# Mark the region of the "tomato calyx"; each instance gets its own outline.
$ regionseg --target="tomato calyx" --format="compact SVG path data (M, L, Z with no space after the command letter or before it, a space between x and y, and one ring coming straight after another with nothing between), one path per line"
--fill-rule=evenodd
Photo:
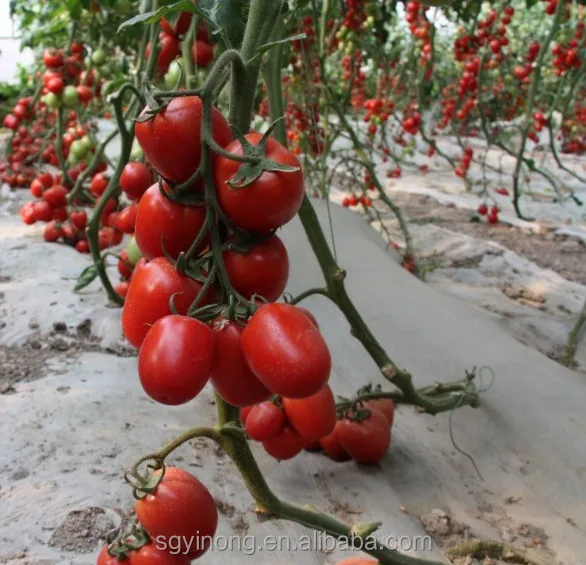
M144 546L150 544L151 540L148 534L134 518L126 528L119 527L113 532L115 536L109 536L107 554L115 558L120 561L126 561L131 553L138 550Z
M250 185L266 171L273 172L296 172L300 168L278 163L266 157L266 146L269 138L281 118L272 123L263 136L257 145L252 145L241 133L236 133L236 137L241 144L244 157L248 160L244 161L232 179L228 181L228 185L235 189L241 189Z
M155 456L150 455L141 459L130 469L124 473L124 479L132 488L133 497L138 501L147 495L155 492L165 473L165 465L163 461ZM146 462L145 470L142 473L139 469ZM159 473L154 473L154 471L160 471Z

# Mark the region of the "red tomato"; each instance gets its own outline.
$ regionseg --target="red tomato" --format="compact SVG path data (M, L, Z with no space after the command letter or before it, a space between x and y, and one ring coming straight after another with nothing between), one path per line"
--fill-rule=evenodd
M196 32L196 39L202 41L209 43L210 43L210 39L209 34L204 22L200 21L197 27Z
M260 307L251 318L242 335L242 347L246 361L259 380L273 392L291 398L305 398L318 392L327 382L331 369L331 357L327 346L319 331L305 314L292 305L272 303Z
M295 172L275 172L265 171L251 184L242 188L232 188L227 182L233 179L242 164L222 156L218 156L215 168L215 179L219 202L225 213L237 225L246 230L266 233L287 223L296 215L300 208L304 197L304 182L300 163L295 155L277 142L274 138L269 138L267 145L266 157L281 164L300 168ZM230 153L242 155L242 147L239 141L235 141L225 148ZM257 145L262 137L261 133L250 133L244 136L253 145Z
M93 176L90 187L90 191L93 196L97 198L101 196L106 189L108 185L109 181L107 177L102 173L98 173Z
M240 409L240 420L243 425L244 425L249 414L253 407L254 406L247 406Z
M93 95L92 89L88 86L83 84L79 86L78 86L76 90L80 101L84 104L86 104L92 99Z
M120 562L109 563L107 562L103 565L114 565L118 563L129 565L188 565L192 562L188 556L175 553L175 546L172 540L166 542L173 545L167 550L162 544L158 544L155 538L155 542L146 545L135 551L130 552L128 560Z
M175 27L174 33L177 35L182 35L188 32L191 23L193 14L188 12L182 12L177 20Z
M306 441L288 426L280 434L262 443L267 453L279 461L291 459L301 452L305 445Z
M319 440L320 445L328 457L333 460L339 462L349 461L351 458L346 449L342 447L339 437L340 427L340 421L337 421L333 431L327 436Z
M213 46L206 42L198 40L196 40L192 46L191 52L193 60L197 67L205 68L211 64L214 58L214 50Z
M154 492L137 501L135 507L137 517L140 523L155 541L159 535L168 540L173 536L177 540L182 540L178 553L183 554L192 559L199 557L206 552L216 531L218 519L217 509L213 497L205 486L194 476L179 468L167 467L161 480ZM153 473L160 474L160 470Z
M45 201L38 201L33 203L33 208L34 216L36 221L49 222L52 218L52 210L50 205Z
M395 408L395 404L392 398L386 399L377 399L369 400L363 403L364 407L369 408L373 408L377 409L384 414L388 421L390 426L392 427L394 420Z
M181 53L180 41L172 35L163 32L159 34L159 51L157 57L157 67L160 72L166 72L168 69L172 61ZM146 49L146 57L150 57L151 46L149 42Z
M212 370L215 353L215 335L210 327L198 320L186 316L170 315L157 320L148 332L141 346L138 358L138 370L141 383L146 393L157 402L167 405L178 405L186 403L196 397L208 381Z
M302 307L297 306L297 308L301 311L313 322L315 326L319 329L319 325L314 315L308 310Z
M381 412L374 408L370 408L370 416L366 419L362 421L355 421L345 418L340 421L339 428L339 438L341 446L348 452L353 459L362 464L377 464L383 459L390 445L391 439L391 434L389 424L386 416Z
M99 554L97 560L96 565L123 565L125 561L122 561L115 557L109 555L108 551L108 547L107 545L102 548Z
M128 253L126 249L125 249L120 252L117 266L120 274L123 279L130 279L134 269L134 266L129 262L128 257Z
M128 292L128 291L130 284L128 281L121 281L121 282L114 286L114 291L118 294L123 298L125 298Z
M85 210L74 210L70 213L69 218L72 224L78 229L83 231L87 226L88 219Z
M20 121L14 114L8 114L4 117L3 124L6 128L13 130L15 130L18 128Z
M282 433L285 427L286 421L285 413L282 408L271 401L266 401L252 407L247 415L244 427L249 437L254 440L259 441L266 441Z
M171 314L169 303L170 298L174 295L174 304L178 313L182 315L186 314L190 306L202 288L202 284L185 276L180 275L169 260L162 256L151 261L135 271L122 314L122 326L124 334L131 344L136 347L140 347L151 325L161 318ZM212 293L209 293L200 304L210 304Z
M129 234L134 233L135 229L138 208L138 204L134 203L122 210L118 213L116 218L115 225L117 229L124 233Z
M64 87L64 83L62 77L53 77L48 81L47 85L47 89L54 94L59 95L63 92Z
M37 179L42 183L45 188L49 188L50 187L54 184L54 180L51 174L47 172L45 172L38 175ZM55 182L55 184L59 184L57 183Z
M51 207L56 208L62 207L66 206L67 202L67 196L68 192L66 188L61 185L56 185L46 190L43 194L43 199L50 204Z
M140 200L137 213L135 239L144 257L148 260L164 255L163 247L172 258L176 259L182 251L187 251L204 225L206 214L205 208L201 206L187 206L173 202L162 194L158 182L150 187ZM206 245L205 240L200 248Z
M45 241L50 242L55 242L61 237L62 233L61 229L55 222L51 222L46 225L43 236Z
M119 183L121 188L131 200L139 200L141 197L152 184L154 179L151 171L144 163L136 162L131 162L124 166Z
M30 190L32 195L37 198L41 198L44 190L44 186L38 178L32 181L30 186Z
M68 216L66 207L61 207L59 208L53 208L52 213L52 219L61 222L63 222L67 220Z
M58 50L52 49L46 49L43 54L43 62L47 68L55 68L62 67L64 63L64 58L62 52Z
M201 134L202 102L198 96L173 98L165 109L146 122L137 122L135 128L137 138L147 158L162 176L175 183L181 183L186 181L195 173L199 166L201 158ZM215 141L222 147L232 142L232 134L227 123L218 110L214 107L212 118L212 128Z
M20 210L20 215L23 221L27 225L31 225L37 222L32 200L22 206Z
M301 399L292 399L283 397L282 402L287 418L292 428L301 436L310 441L315 441L327 436L333 431L336 424L336 408L335 399L330 387L326 384L319 392L309 397Z
M211 377L211 382L216 392L228 403L240 407L256 404L268 399L272 394L257 378L251 371L243 357L241 346L241 336L243 329L237 322L222 319L214 322L213 326L216 336L216 357Z
M90 248L89 243L87 240L79 240L75 245L76 250L80 253L88 253L90 252Z
M289 263L287 251L281 240L274 235L265 241L256 245L249 251L243 254L239 253L235 250L226 251L223 255L228 276L235 290L247 299L251 299L254 294L260 295L270 302L275 301L284 291L288 280L289 268Z

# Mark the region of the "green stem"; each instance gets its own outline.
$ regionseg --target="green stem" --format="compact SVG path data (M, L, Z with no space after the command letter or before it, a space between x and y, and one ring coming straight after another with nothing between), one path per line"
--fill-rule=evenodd
M182 58L185 75L185 84L187 89L192 88L195 76L195 69L192 54L192 46L195 37L197 22L197 18L193 17L188 32L182 42Z
M586 300L585 300L581 310L574 326L570 332L568 337L568 341L562 362L567 366L571 365L574 359L578 341L586 320Z
M64 110L62 106L60 106L57 112L56 135L56 151L60 169L61 169L63 181L65 185L71 188L74 184L69 176L68 169L63 153L63 144L64 122Z

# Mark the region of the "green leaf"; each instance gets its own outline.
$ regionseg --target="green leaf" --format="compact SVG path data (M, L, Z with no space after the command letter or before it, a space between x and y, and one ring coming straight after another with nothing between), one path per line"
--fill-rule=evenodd
M280 40L267 43L259 47L259 53L263 53L275 46L299 40L306 39L307 35L304 33L300 33Z
M250 4L250 0L199 0L198 4L208 15L207 19L211 22L214 28L212 32L221 36L227 48L238 48L241 46L246 26L247 14Z
M140 14L122 23L118 29L118 33L127 28L139 24L150 24L158 21L167 15L182 12L189 12L197 14L201 17L206 18L206 14L201 9L197 7L189 0L181 0L172 4L163 6L156 10Z
M93 282L98 275L98 270L96 265L92 264L83 270L77 280L74 290L76 292L86 287Z

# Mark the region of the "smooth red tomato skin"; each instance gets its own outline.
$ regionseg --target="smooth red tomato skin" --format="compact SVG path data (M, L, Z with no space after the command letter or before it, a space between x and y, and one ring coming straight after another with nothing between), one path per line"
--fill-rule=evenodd
M85 230L88 221L87 214L84 210L75 210L70 213L69 217L71 222L77 229L81 230Z
M282 408L271 401L266 401L252 407L246 418L244 426L246 431L250 438L259 441L266 441L282 433L285 427L286 421L285 413Z
M108 185L108 180L102 173L98 173L93 176L90 186L90 191L93 196L97 197L101 196L106 189Z
M135 509L138 520L153 539L163 535L168 541L173 536L179 536L174 538L183 542L178 552L194 559L206 552L216 531L218 519L217 509L213 497L205 486L194 476L179 468L167 467L163 477L153 494L149 494L136 502ZM193 542L189 551L184 540L188 543Z
M330 387L326 384L318 393L304 399L292 399L283 397L282 402L287 418L292 428L301 436L309 441L315 441L328 435L333 431L336 424L336 408L335 399Z
M210 65L214 58L214 50L213 46L206 42L197 40L193 44L191 50L192 57L196 65L200 67L204 68Z
M273 236L255 246L247 253L241 254L234 250L230 250L224 253L224 260L228 276L235 290L247 299L251 299L254 294L260 295L270 302L275 301L284 291L288 280L289 272L289 261L286 249L282 242L277 236Z
M109 555L108 550L108 546L104 546L100 552L97 559L96 565L122 565L125 561L121 561L115 557ZM125 562L128 563L128 561Z
M208 381L212 370L215 353L215 334L209 326L196 319L184 316L170 315L160 319L151 327L141 346L138 358L138 370L141 383L146 393L156 401L166 405L178 405L186 403L196 397Z
M391 439L391 434L389 424L386 416L381 412L374 408L369 408L371 413L369 418L360 422L350 420L346 418L340 421L339 437L341 446L345 449L356 462L363 464L377 464L383 459L390 445Z
M281 434L278 435L267 441L263 442L263 446L267 453L279 461L291 459L300 453L303 449L306 443L306 440L300 436L293 430L289 427L286 427Z
M307 316L293 305L272 303L264 305L257 310L242 333L242 345L244 356L249 366L262 383L273 392L289 398L305 398L316 393L327 383L331 370L331 358L327 345L319 331Z
M300 208L304 197L304 182L300 163L295 155L277 142L274 138L269 138L266 148L266 156L273 161L298 168L296 172L275 172L265 171L251 184L242 188L233 188L228 183L236 174L242 163L219 155L214 168L216 185L219 202L226 215L239 227L253 232L266 233L287 223L296 215ZM235 141L225 148L230 153L242 155L242 147L239 141ZM244 136L252 145L257 145L262 137L260 133L250 133Z
M339 437L340 427L340 421L337 421L333 431L327 436L319 440L320 445L328 457L334 461L341 462L349 461L351 457L344 447L342 447Z
M361 556L355 556L344 559L335 565L378 565L378 561L374 559L368 558Z
M120 563L130 565L190 565L191 559L185 555L172 553L165 550L163 546L159 549L156 540L154 542L144 546L137 550L133 551L129 554L129 559ZM169 549L174 549L174 545Z
M172 62L180 53L180 43L178 39L172 35L163 32L159 36L160 45L159 46L159 50L157 58L157 68L162 72L166 72ZM149 57L151 49L151 44L149 43L146 50L146 56Z
M201 123L203 111L202 102L198 96L173 98L164 110L146 122L137 122L135 129L137 138L146 156L156 170L169 181L176 183L186 182L198 169L201 159ZM222 147L229 144L232 140L232 134L226 121L217 108L212 109L212 130L215 141Z
M124 334L130 343L136 347L140 347L151 326L159 319L172 313L169 306L169 299L174 295L174 304L179 315L185 315L202 286L199 282L177 273L173 265L168 259L161 257L147 263L142 267L135 270L122 313L122 326ZM206 297L202 304L209 303Z
M310 311L302 307L296 307L305 314L312 322L319 330L319 325L316 318L315 317Z
M135 231L136 220L138 208L138 204L134 203L122 210L118 213L116 218L115 227L120 231L127 234L133 234Z
M147 190L140 200L138 207L135 230L136 241L144 257L148 260L164 256L163 247L172 258L176 259L182 251L187 251L205 223L206 213L205 206L187 206L171 201L162 194L158 182ZM204 240L202 247L207 244Z
M234 406L243 407L253 405L268 399L272 395L271 391L264 386L252 372L244 359L241 346L241 336L243 329L238 323L225 320L218 320L212 325L216 335L216 356L212 373L210 380L216 392L227 402Z
M130 162L125 166L121 175L119 183L121 188L131 200L139 200L152 184L154 179L151 171L144 163L138 162Z
M66 206L67 202L67 196L68 192L66 188L60 185L56 185L46 190L43 194L43 199L50 204L53 208L57 208Z
M394 401L390 398L386 399L375 399L364 402L364 407L369 408L373 408L377 409L385 415L389 423L390 428L394 424L395 405Z
M121 282L114 286L114 291L118 294L123 298L125 298L128 292L130 282L126 281L121 281Z
M45 201L38 201L33 203L32 208L34 215L35 221L49 222L52 218L52 210L50 205Z

